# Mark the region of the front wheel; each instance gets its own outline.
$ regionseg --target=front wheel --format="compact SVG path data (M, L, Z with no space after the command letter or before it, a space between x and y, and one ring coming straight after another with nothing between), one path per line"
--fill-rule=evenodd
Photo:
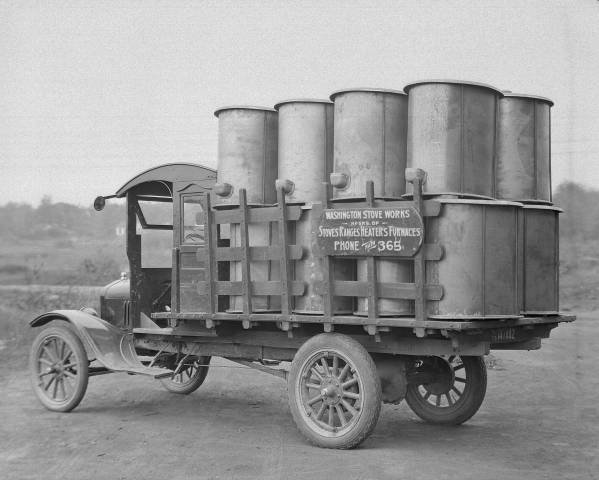
M373 360L363 346L350 337L339 334L320 334L306 341L297 352L292 363L288 379L288 390L290 410L300 432L315 445L327 448L347 449L355 447L368 437L375 427L380 413L382 396L380 380Z
M422 419L430 423L454 425L460 424L471 418L478 410L482 403L486 392L487 380L486 366L482 357L454 356L446 357L427 357L422 360L414 373L416 379L420 375L430 379L421 383L417 381L408 385L406 400L411 409Z
M87 389L89 372L89 362L83 344L76 334L66 325L57 325L45 329L37 336L33 343L30 355L30 370L33 389L40 402L49 410L63 412L71 411L80 403Z

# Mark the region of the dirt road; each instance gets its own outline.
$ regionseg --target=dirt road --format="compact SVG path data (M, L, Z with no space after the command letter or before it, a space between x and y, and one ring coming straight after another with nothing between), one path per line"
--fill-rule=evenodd
M244 478L413 479L599 479L599 381L597 337L599 330L599 313L582 315L575 324L559 327L539 352L493 352L487 396L478 414L462 427L441 427L424 424L405 406L385 406L374 434L356 451L321 450L307 444L295 428L287 407L285 382L254 370L212 368L203 387L189 396L178 396L164 391L158 383L148 378L116 374L92 378L84 402L71 414L58 414L44 410L31 393L26 370L3 371L0 381L0 479L175 479L184 478L229 479ZM234 365L221 359L216 365Z

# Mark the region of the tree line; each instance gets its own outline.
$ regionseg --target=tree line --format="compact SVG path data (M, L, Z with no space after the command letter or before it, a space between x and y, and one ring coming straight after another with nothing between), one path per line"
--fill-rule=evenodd
M89 237L100 238L114 238L117 227L125 225L126 207L121 203L108 202L104 210L98 213L91 207L82 207L62 202L53 202L50 196L45 196L37 208L28 204L10 202L0 207L0 238L7 240L49 238ZM565 211L560 217L560 230L562 238L585 241L599 239L599 190L588 188L573 182L559 184L553 195L554 203Z
M596 241L599 236L599 190L583 187L582 185L572 182L567 182L559 185L554 194L553 199L554 203L565 211L560 216L560 234L561 238L584 241Z
M57 239L75 237L114 238L117 226L124 225L126 217L126 208L124 204L107 203L105 210L98 212L91 207L82 207L62 202L53 202L50 196L44 196L39 206L35 207L25 203L18 203L10 202L0 207L0 238L7 240L53 238Z

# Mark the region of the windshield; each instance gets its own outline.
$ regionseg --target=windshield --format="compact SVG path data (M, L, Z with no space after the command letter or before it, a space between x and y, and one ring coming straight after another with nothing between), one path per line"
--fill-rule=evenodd
M173 211L171 198L165 197L163 201L148 200L137 197L137 210L136 233L141 236L141 262L143 268L172 268L172 248L173 244L172 221Z
M144 228L151 227L163 227L172 229L172 203L170 198L164 200L168 201L152 201L139 198L138 203L139 208L138 217Z

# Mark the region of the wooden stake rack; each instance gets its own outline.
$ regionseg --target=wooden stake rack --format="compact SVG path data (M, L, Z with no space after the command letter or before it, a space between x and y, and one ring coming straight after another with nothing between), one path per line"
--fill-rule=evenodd
M415 256L403 259L414 262L414 283L382 283L377 281L377 262L375 256L360 257L367 260L367 281L340 281L332 279L334 256L326 255L321 256L323 281L317 284L317 292L323 297L324 313L304 314L293 313L293 297L303 295L306 287L304 282L292 279L292 262L301 260L304 254L303 246L290 244L290 223L298 221L302 214L302 205L285 203L285 193L282 188L277 191L277 206L248 205L245 189L239 190L239 205L224 209L212 207L210 195L205 197L204 214L204 246L198 248L197 257L206 267L206 280L196 282L197 289L208 297L206 311L186 313L176 311L153 313L151 317L175 320L205 320L205 327L210 329L220 322L231 321L242 322L243 328L248 329L262 322L275 322L280 329L290 332L303 323L322 324L325 332L334 331L334 325L361 325L372 336L393 327L411 328L418 337L424 337L429 329L446 329L449 322L427 320L426 301L439 300L443 297L443 286L425 283L425 262L441 260L443 248L435 244L422 244ZM422 199L422 186L425 176L423 171L414 168L406 177L414 186L413 200L386 201L375 198L373 182L367 182L365 199L350 204L330 201L330 184L323 183L323 201L312 205L313 217L317 222L324 209L395 207L414 207L422 218L439 215L441 207L438 201ZM406 299L414 301L414 317L382 317L377 310L378 298ZM368 316L340 315L334 314L334 300L335 296L368 297ZM270 246L250 246L248 225L257 223L277 224L278 244ZM259 281L251 279L251 262L279 262L280 280ZM240 246L218 247L220 226L225 224L238 224L240 233ZM280 296L280 312L258 313L252 309L252 296ZM219 262L241 262L241 281L218 281ZM242 296L242 312L218 311L218 296ZM468 322L451 322L465 327Z

